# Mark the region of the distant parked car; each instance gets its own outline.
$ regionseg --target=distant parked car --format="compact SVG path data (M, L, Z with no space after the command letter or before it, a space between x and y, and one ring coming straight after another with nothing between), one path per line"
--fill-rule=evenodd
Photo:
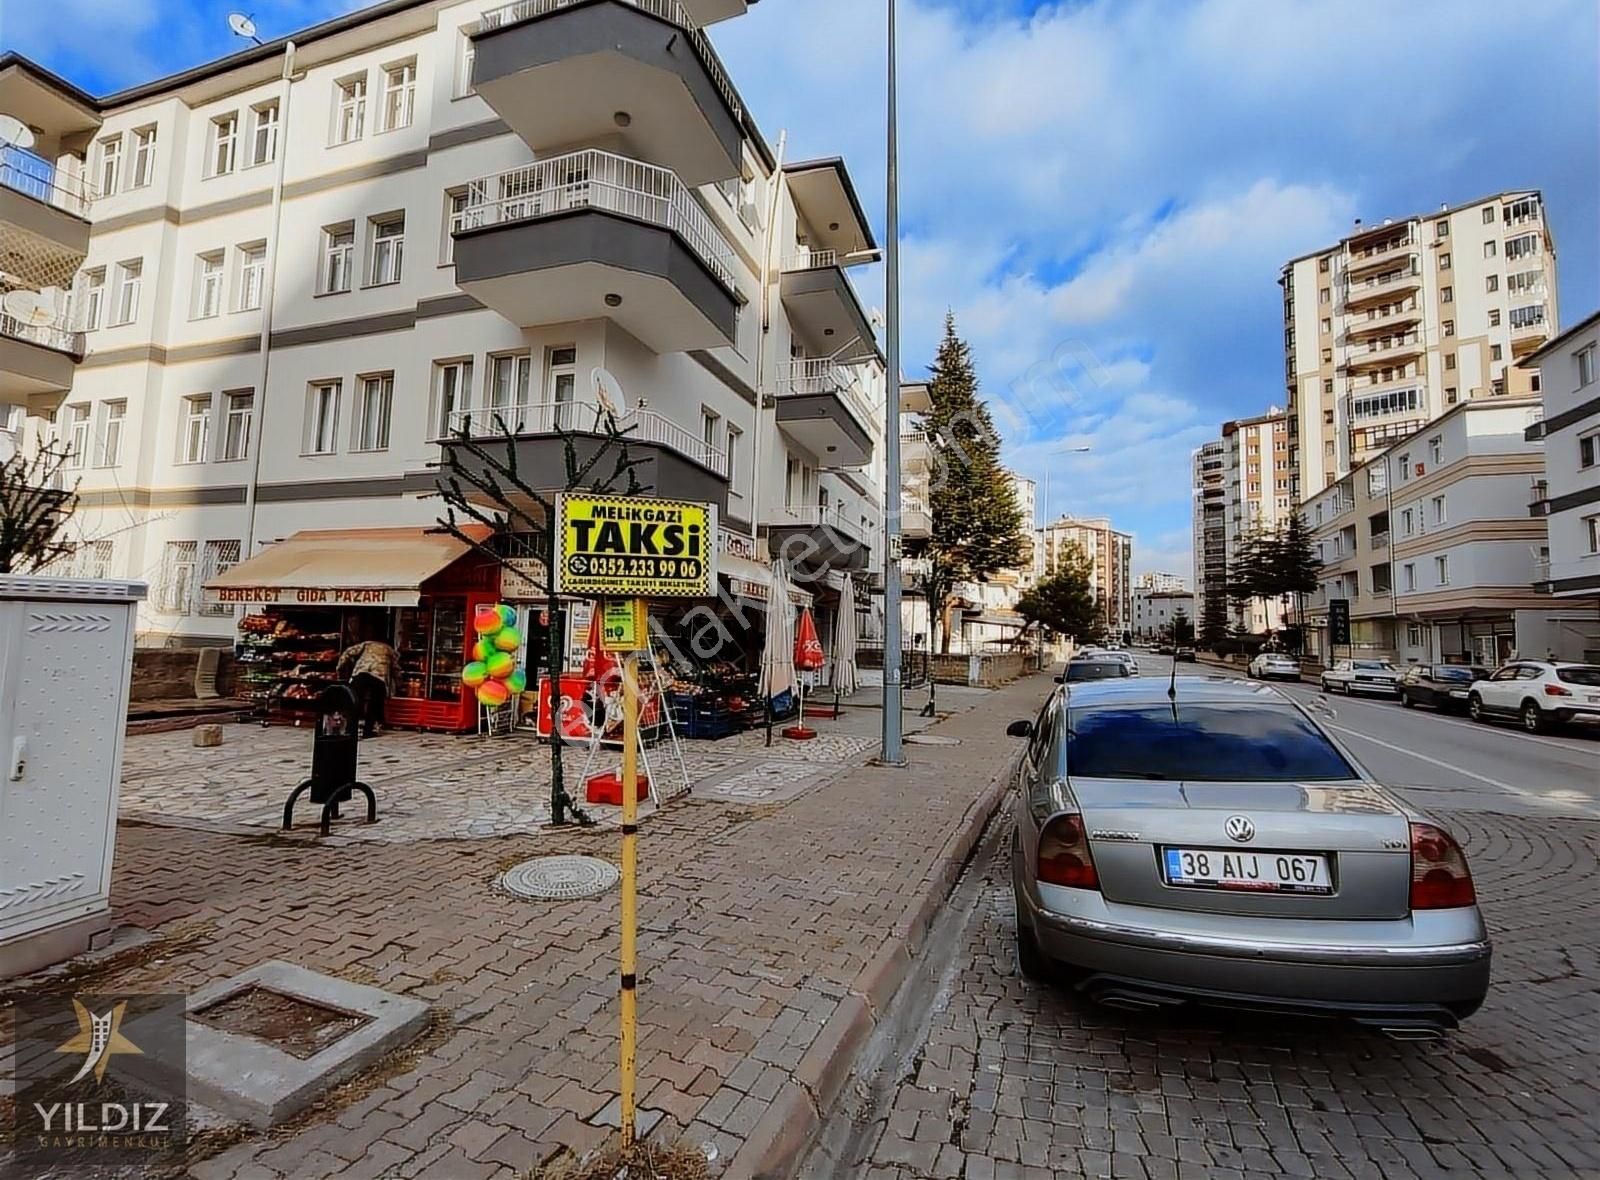
M1092 659L1084 659L1076 658L1068 663L1065 674L1057 678L1057 683L1074 683L1097 680L1129 678L1132 673L1125 662L1102 655Z
M1528 732L1536 733L1556 725L1577 721L1600 722L1600 665L1526 660L1507 664L1486 678L1471 684L1468 697L1468 710L1474 720L1485 721L1493 717L1516 717Z
M1332 667L1324 670L1319 681L1323 692L1365 693L1392 696L1398 695L1401 671L1386 659L1357 659L1338 659Z
M1196 651L1191 647L1179 647L1175 649L1174 657L1176 661L1196 662Z
M1156 654L1164 656L1173 656L1176 650L1174 646L1169 644L1161 644L1156 649Z
M1139 666L1137 658L1130 652L1122 650L1113 650L1104 654L1104 657L1120 660L1127 665L1130 675L1139 676Z
M1408 708L1421 704L1443 711L1465 712L1468 707L1468 697L1471 684L1490 675L1489 670L1481 666L1424 664L1410 666L1402 677L1399 687L1401 704Z
M1281 652L1262 652L1253 659L1248 667L1249 678L1264 680L1278 678L1300 681L1301 669L1299 661L1293 657Z

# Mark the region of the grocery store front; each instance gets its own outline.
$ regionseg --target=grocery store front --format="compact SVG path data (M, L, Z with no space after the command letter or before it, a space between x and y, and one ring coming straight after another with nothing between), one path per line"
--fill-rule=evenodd
M203 586L207 603L246 608L239 627L237 680L240 694L250 700L260 721L300 724L310 719L317 694L335 681L339 652L361 640L376 639L392 644L400 658L396 686L386 705L386 719L389 725L447 732L468 731L477 725L476 703L459 678L474 639L468 622L477 606L499 600L500 567L455 537L418 528L300 531L219 575Z

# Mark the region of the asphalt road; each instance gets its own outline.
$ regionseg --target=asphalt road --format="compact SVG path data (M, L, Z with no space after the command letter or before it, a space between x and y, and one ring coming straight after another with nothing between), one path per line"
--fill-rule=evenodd
M1448 824L1465 845L1496 950L1492 989L1483 1009L1441 1042L1401 1043L1339 1024L1198 1012L1131 1014L1100 1008L1072 992L1026 980L1017 971L1007 820L997 818L934 929L904 990L895 999L804 1174L807 1180L864 1177L870 1180L1042 1180L1062 1176L1237 1180L1279 1176L1387 1180L1445 1177L1600 1178L1600 1068L1600 736L1541 736L1340 695L1321 719L1362 763ZM1171 663L1140 652L1143 675L1166 676ZM1285 685L1286 692L1311 702L1316 688ZM1179 674L1211 674L1213 669L1185 664Z

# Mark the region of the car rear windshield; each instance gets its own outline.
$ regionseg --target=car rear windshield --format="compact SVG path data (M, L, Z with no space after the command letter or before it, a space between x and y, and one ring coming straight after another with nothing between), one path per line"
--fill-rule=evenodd
M1293 709L1216 703L1176 704L1071 709L1066 759L1068 776L1163 780L1271 782L1338 780L1358 777L1350 764L1304 715Z
M1126 665L1117 660L1070 663L1067 668L1066 679L1068 683L1109 678L1121 678L1127 675Z
M1394 670L1394 666L1385 661L1371 660L1354 660L1352 667L1359 670Z
M1561 667L1556 670L1556 676L1561 681L1588 687L1600 687L1600 666L1592 665Z
M1479 678L1472 668L1457 666L1439 666L1434 669L1434 678L1444 681L1467 683Z

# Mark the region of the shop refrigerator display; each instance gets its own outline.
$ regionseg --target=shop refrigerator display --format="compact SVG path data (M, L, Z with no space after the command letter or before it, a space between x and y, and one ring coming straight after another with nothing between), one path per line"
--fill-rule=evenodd
M336 682L336 668L341 646L341 620L337 612L300 611L291 616L271 612L248 615L240 623L241 638L235 649L239 667L237 678L240 695L253 703L249 718L267 724L275 722L299 725L314 717L316 698L326 686Z
M390 725L451 732L462 732L476 726L476 703L459 676L468 659L473 638L466 622L478 605L498 601L493 593L468 593L459 595L443 594L423 595L418 606L398 608L395 612L394 644L400 661L395 695L389 699L386 714Z

